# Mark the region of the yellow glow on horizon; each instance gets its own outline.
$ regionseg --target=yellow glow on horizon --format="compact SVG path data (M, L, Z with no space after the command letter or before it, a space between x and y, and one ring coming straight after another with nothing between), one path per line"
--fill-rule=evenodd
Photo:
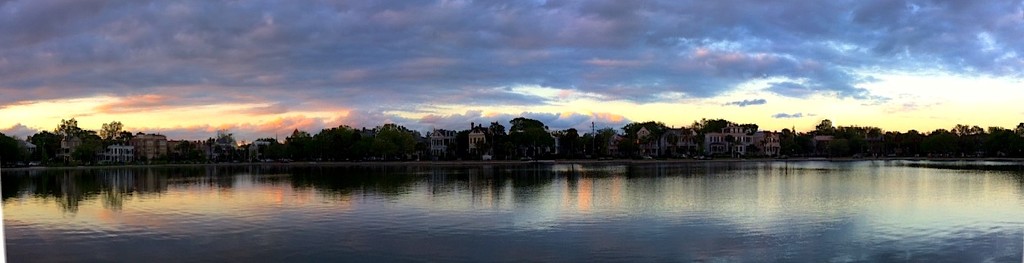
M556 113L563 117L580 114L597 116L597 125L617 126L624 118L633 121L659 121L675 127L685 127L703 118L714 119L721 118L740 123L755 123L765 130L779 130L792 127L799 131L810 131L821 119L831 119L836 126L876 126L888 131L905 131L914 129L925 132L940 128L948 129L957 124L977 125L986 128L990 126L1011 127L1024 120L1024 110L1020 110L1016 100L1024 97L1023 80L997 77L972 77L935 73L871 73L878 81L858 85L877 98L869 99L840 98L835 94L822 93L803 98L786 97L769 92L767 88L772 82L797 80L771 78L750 80L725 93L709 98L686 97L679 93L668 94L658 102L640 103L623 100L608 100L605 96L570 88L535 86L518 86L508 89L515 93L548 98L547 104L534 106L512 105L491 105L487 106L450 104L444 105L431 104L423 111L385 111L384 114L416 120L430 115L441 116L480 111L480 116L489 117L527 112ZM234 127L274 129L273 125L279 125L281 130L314 120L343 124L349 118L350 109L328 109L298 110L281 107L273 102L228 102L209 105L185 105L167 102L175 99L154 94L130 97L101 96L28 102L0 108L0 130L20 124L36 129L51 130L63 119L76 118L81 128L98 130L102 124L116 120L125 124L129 131L158 132L167 129L188 128L215 129L221 127ZM764 98L768 103L743 107L727 104L731 102ZM798 118L774 118L779 113L803 115Z

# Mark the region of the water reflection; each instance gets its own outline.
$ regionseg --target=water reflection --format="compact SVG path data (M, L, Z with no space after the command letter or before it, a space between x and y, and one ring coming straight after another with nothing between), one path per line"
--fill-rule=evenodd
M199 244L208 249L182 260L241 260L245 259L280 260L303 254L306 259L401 260L429 258L447 261L494 261L495 254L528 261L620 260L663 261L794 261L910 261L952 259L970 261L1020 259L1024 236L1024 183L1021 172L1008 169L953 169L915 164L911 162L808 162L694 163L651 165L584 165L390 166L221 166L5 171L1 181L9 248L15 258L78 256L101 261L96 251L119 252L125 261L142 260L155 249L188 250ZM533 251L528 256L513 251ZM261 251L238 255L237 251Z

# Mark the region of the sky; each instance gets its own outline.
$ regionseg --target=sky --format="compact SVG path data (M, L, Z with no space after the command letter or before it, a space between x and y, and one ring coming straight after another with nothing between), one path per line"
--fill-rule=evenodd
M853 0L735 1L674 0L522 1L290 1L0 0L0 132L21 137L56 128L61 119L76 118L83 129L99 129L102 123L120 120L128 131L166 134L173 139L205 139L225 128L243 140L288 135L295 129L314 132L339 125L365 128L393 122L423 132L433 128L467 129L471 123L503 122L521 116L544 121L551 129L618 127L633 121L659 121L678 128L704 118L722 118L741 123L756 123L766 130L808 130L825 118L837 125L875 126L894 131L948 129L956 124L1013 127L1024 120L1024 19L1024 1Z

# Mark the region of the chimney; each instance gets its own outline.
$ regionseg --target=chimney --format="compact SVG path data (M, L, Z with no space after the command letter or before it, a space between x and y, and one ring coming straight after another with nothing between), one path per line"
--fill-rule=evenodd
M475 123L473 122L471 122L471 129L470 129L471 131L474 127L475 129Z

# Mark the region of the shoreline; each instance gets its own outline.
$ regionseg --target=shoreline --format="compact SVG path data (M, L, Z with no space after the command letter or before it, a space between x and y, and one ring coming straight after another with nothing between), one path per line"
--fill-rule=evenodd
M757 158L746 159L740 158L730 158L706 160L684 159L641 160L627 159L596 160L588 159L568 159L527 161L513 160L494 160L432 161L395 161L319 162L314 161L308 162L268 163L256 162L222 163L174 164L144 164L122 165L74 166L47 166L4 168L2 170L15 171L42 170L61 170L127 168L155 168L178 167L226 167L259 166L295 167L308 166L342 167L347 166L474 166L495 165L572 164L634 165L663 164L725 163L746 162L841 162L876 161L928 161L951 162L965 161L972 162L984 162L988 161L1001 162L1015 162L1024 163L1024 158L966 158L924 157L860 158L845 157L837 158L815 157L807 157L805 158L789 158L785 159Z

